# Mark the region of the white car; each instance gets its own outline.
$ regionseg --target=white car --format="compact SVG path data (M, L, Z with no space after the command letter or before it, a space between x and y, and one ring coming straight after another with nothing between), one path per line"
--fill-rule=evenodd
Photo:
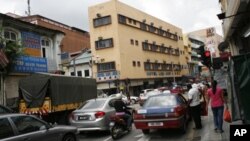
M138 102L139 101L139 97L134 96L130 96L130 102L127 97L127 96L123 94L122 96L122 100L123 100L125 104L129 105L130 104L134 104ZM116 97L117 94L112 94L108 97Z

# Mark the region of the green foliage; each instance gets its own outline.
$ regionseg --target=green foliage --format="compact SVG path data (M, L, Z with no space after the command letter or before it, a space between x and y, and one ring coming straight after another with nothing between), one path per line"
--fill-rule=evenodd
M20 43L19 45L19 41L10 41L4 38L4 36L2 28L0 28L0 44L3 45L3 50L5 54L9 61L9 63L6 68L7 73L9 73L11 66L11 65L15 59L17 59L19 56L24 55L24 48Z

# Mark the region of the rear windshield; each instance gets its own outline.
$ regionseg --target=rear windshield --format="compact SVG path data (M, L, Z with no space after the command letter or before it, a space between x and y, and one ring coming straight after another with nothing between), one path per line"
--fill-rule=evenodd
M82 106L78 108L81 109L95 109L103 107L106 101L105 99L95 99L97 100L92 100L88 101L82 105L80 105Z
M175 106L177 104L176 97L173 95L163 95L159 96L154 96L149 98L146 102L143 107L164 107Z

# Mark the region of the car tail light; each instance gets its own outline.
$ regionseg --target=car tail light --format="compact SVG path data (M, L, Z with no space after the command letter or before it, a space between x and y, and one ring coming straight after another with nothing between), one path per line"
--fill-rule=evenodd
M174 108L175 117L176 116L180 116L182 112L182 107L180 106L178 106Z
M73 112L69 114L69 118L71 118L73 120L77 119L76 118L75 114Z
M101 111L97 111L95 114L96 119L97 118L100 118L104 116L105 116L105 112Z
M137 111L134 111L134 115L133 113L134 119L141 119L145 118L145 115L141 114L138 114Z

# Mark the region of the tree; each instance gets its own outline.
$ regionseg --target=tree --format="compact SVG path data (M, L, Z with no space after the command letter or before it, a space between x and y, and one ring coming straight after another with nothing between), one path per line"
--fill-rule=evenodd
M9 62L5 68L4 67L5 74L8 74L11 70L10 71L11 67L11 66L16 59L22 55L24 55L24 53L23 49L24 49L23 45L19 44L18 41L12 41L5 39L3 35L4 35L3 32L2 28L0 28L0 44L2 49L6 56L9 61Z

